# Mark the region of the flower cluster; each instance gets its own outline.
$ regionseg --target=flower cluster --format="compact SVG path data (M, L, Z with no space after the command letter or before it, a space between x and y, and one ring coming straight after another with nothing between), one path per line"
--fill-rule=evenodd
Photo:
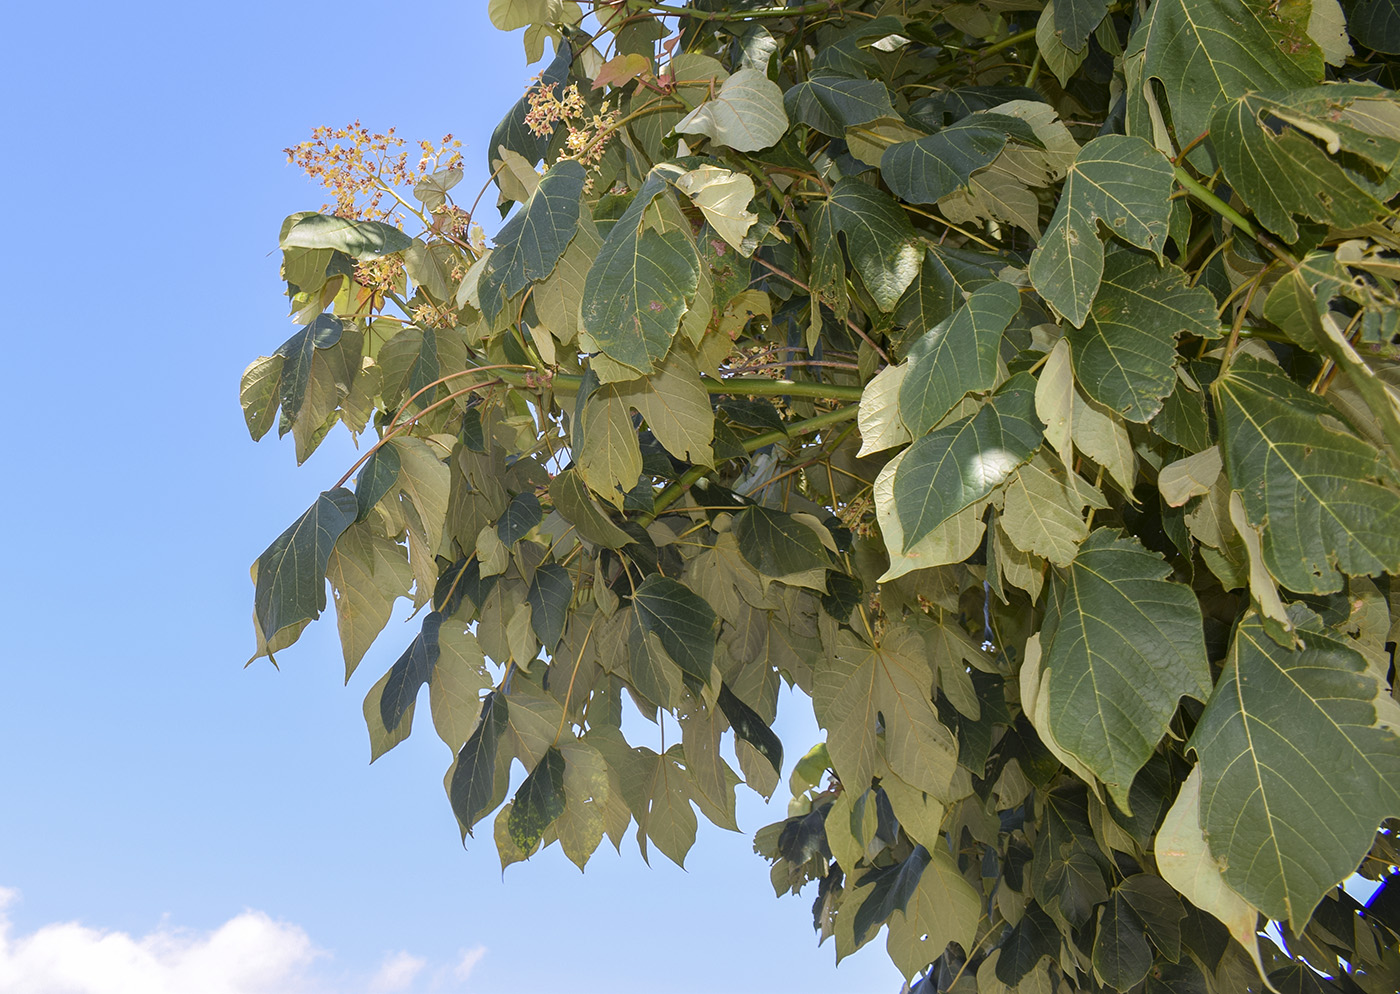
M574 159L587 168L595 167L602 157L619 119L618 109L610 106L610 101L604 101L598 111L590 116L575 82L556 93L557 87L544 86L538 79L526 95L530 108L525 117L525 124L536 137L551 135L559 123L564 123L568 130L563 157Z
M401 259L395 256L387 256L377 259L356 262L353 271L354 281L361 286L381 293L396 289L403 283L404 271Z
M412 315L413 323L419 327L448 328L455 326L457 319L455 310L449 305L436 305L429 303L422 303L415 308Z
M414 185L437 169L451 168L459 162L461 142L448 133L437 145L425 140L417 143L418 159L412 163L409 143L396 135L394 127L383 133L372 132L357 121L343 128L316 127L309 140L285 149L289 164L296 165L332 193L334 200L321 208L339 216L356 219L378 219L392 217L400 204L392 193L393 187ZM386 194L390 194L391 206L380 207Z

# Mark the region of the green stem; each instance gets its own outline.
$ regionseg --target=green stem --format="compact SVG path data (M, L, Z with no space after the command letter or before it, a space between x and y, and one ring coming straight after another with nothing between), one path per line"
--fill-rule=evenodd
M1024 42L1036 38L1037 28L1030 28L1009 36L984 48L972 50L979 60Z
M795 381L762 377L735 377L718 380L703 376L702 381L709 395L778 396L794 396L821 399L859 401L863 391L860 386ZM583 377L578 374L556 373L551 380L557 388L577 390L582 384ZM499 375L503 381L514 387L526 387L527 373L503 370Z
M657 3L648 4L650 10L691 19L712 22L739 21L760 18L770 18L791 17L828 12L833 9L833 4L824 0L820 0L797 7L786 7L764 8L732 12L709 12Z
M810 433L832 425L851 420L857 416L859 404L854 404L786 425L786 430L773 430L753 436L742 443L745 452L751 453L766 445L781 441L792 436ZM651 514L640 519L642 524L647 524L677 500L697 481L710 471L707 467L691 466L675 481L662 490L656 497Z
M1175 180L1193 197L1231 223L1271 253L1280 261L1292 267L1297 265L1297 261L1289 252L1260 230L1250 221L1197 180L1182 165L1174 165Z

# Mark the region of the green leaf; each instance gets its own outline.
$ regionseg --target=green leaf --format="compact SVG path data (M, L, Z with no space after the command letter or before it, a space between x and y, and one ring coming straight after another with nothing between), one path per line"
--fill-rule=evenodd
M585 400L574 437L574 447L579 473L593 491L621 509L624 494L637 484L643 467L637 432L633 425L629 404L617 384L610 384L597 390Z
M488 14L493 25L503 31L510 31L536 24L556 23L563 20L563 5L561 0L490 0L488 7Z
M1113 529L1101 528L1090 535L1063 576L1055 576L1043 628L1043 687L1055 740L1103 781L1122 810L1131 811L1128 799L1132 780L1162 738L1183 694L1205 700L1211 693L1211 678L1204 642L1200 604L1190 588L1166 579L1171 570L1158 554L1147 550L1134 538L1120 537Z
M1181 898L1177 891L1161 877L1146 872L1127 877L1116 889L1115 895L1124 899L1142 922L1150 939L1168 960L1178 961L1181 951L1181 926L1186 914Z
M831 137L844 138L846 129L871 122L894 113L888 88L880 81L853 77L826 70L815 70L804 80L789 88L783 96L783 103L789 117Z
M1142 138L1106 134L1082 147L1067 175L1055 214L1030 260L1029 277L1036 290L1076 328L1084 325L1104 269L1104 248L1097 229L1100 222L1117 237L1161 257L1166 242L1173 168L1163 154Z
M494 681L485 665L485 658L473 632L466 630L464 621L444 620L438 636L440 653L430 680L430 701L433 724L440 738L456 753L470 737L480 717L481 691L489 689Z
M923 637L907 626L890 626L879 646L869 646L844 627L837 632L829 659L814 664L813 706L821 726L828 731L828 749L845 789L857 793L867 788L877 768L878 716L883 716L886 755L891 768L910 785L946 800L956 766L957 744L951 731L941 723L931 700L934 675L926 655Z
M539 500L532 491L524 491L513 496L509 504L497 523L497 535L506 547L512 546L543 520L542 510Z
M525 123L531 107L528 93L521 96L494 129L486 149L486 166L493 175L500 158L499 148L503 147L520 155L532 167L541 161L559 125L542 135L536 135ZM541 75L539 85L550 90L558 97L571 72L575 54L567 41L561 41L555 44L556 55Z
M1296 241L1299 229L1292 216L1300 215L1340 228L1361 227L1386 212L1382 200L1395 191L1391 181L1379 189L1360 171L1362 158L1388 172L1400 157L1400 148L1391 125L1389 136L1358 128L1356 124L1372 115L1393 113L1394 96L1369 84L1329 84L1286 94L1281 100L1250 93L1223 104L1212 118L1211 129L1217 158L1231 187L1251 206L1260 222L1288 242Z
M249 433L254 441L260 440L272 426L280 400L280 384L284 358L278 354L270 357L260 357L248 366L242 377L240 387L240 401Z
M742 556L760 574L773 579L829 566L830 560L820 539L814 530L785 513L754 504L734 516L732 528Z
M1077 51L1085 48L1089 37L1103 20L1109 5L1107 0L1056 0L1054 14L1054 30L1066 48Z
M436 300L444 302L451 301L454 295L451 284L451 272L456 261L454 249L450 245L440 242L429 245L416 237L403 255L404 269L417 286L423 289Z
M594 345L611 359L644 374L651 373L667 351L699 283L699 258L689 232L674 228L663 231L642 227L647 206L660 195L665 195L667 181L659 170L653 170L623 215L613 224L586 277L580 311L582 326Z
M1215 917L1259 964L1257 932L1259 911L1224 881L1222 865L1212 854L1198 820L1202 768L1194 766L1181 785L1175 801L1163 820L1154 842L1156 861L1163 878L1195 907Z
M1211 385L1221 422L1221 444L1231 484L1241 490L1248 521L1262 530L1263 556L1269 570L1286 588L1300 592L1326 593L1342 588L1340 570L1355 576L1400 571L1400 496L1392 488L1396 474L1382 454L1338 425L1333 410L1317 397L1296 385L1277 367L1248 355L1242 355Z
M1131 421L1143 423L1155 417L1176 385L1176 338L1184 332L1208 339L1218 337L1219 327L1214 296L1202 286L1190 287L1186 273L1170 263L1160 265L1148 255L1122 250L1107 256L1101 285L1082 327L1067 330L1076 380L1086 396Z
M440 653L438 637L443 618L439 612L434 611L425 616L420 630L388 672L380 693L380 719L384 728L390 732L395 731L406 713L411 709L422 686L429 682Z
M942 955L949 942L958 942L964 950L973 948L981 909L981 896L958 871L952 857L940 847L933 850L913 892L909 894L903 908L894 910L888 921L887 952L907 980Z
M550 484L550 497L556 509L578 532L583 539L606 548L620 548L632 541L631 537L613 522L596 502L592 499L578 470L566 470L556 475Z
M624 410L630 406L640 413L658 441L677 459L705 466L713 465L714 416L709 395L690 354L681 348L671 349L652 376L615 385L616 395ZM629 417L628 426L635 447L635 431L631 430Z
M1100 981L1115 990L1126 992L1145 978L1153 963L1153 953L1146 939L1142 923L1123 896L1115 893L1110 903L1100 907L1092 954L1094 972Z
M1035 901L1030 901L1021 919L999 947L1000 954L995 967L995 978L1013 989L1046 957L1059 957L1062 941L1054 922Z
M507 823L511 840L523 852L531 852L549 826L564 812L566 801L564 782L565 761L558 748L551 747L522 783L511 803L511 809Z
M915 847L910 855L898 863L867 871L856 883L858 890L870 885L871 889L856 909L853 925L854 941L857 946L864 943L872 930L882 924L894 913L905 909L931 859L930 852L921 845Z
M1034 410L1034 396L1027 377L1010 380L993 399L976 413L923 436L911 445L893 480L894 499L907 550L957 512L990 494L1033 454L1042 439L1041 427Z
M754 748L773 768L775 774L781 775L783 751L781 742L769 726L757 713L734 694L727 684L722 682L717 702L722 713L734 730L736 736Z
M413 240L396 227L372 220L361 221L320 214L310 214L298 221L281 237L280 248L334 249L362 262L409 249Z
M1089 529L1083 515L1086 505L1101 509L1109 507L1101 493L1076 475L1071 475L1042 451L1020 468L1007 485L1003 515L998 519L1007 536L1017 549L1037 555L1059 566L1068 566L1077 554L1081 543L1088 537Z
M742 69L726 79L715 96L702 104L674 126L679 133L706 135L716 143L740 152L751 152L771 147L786 133L788 126L782 89L759 69Z
M898 203L887 194L853 177L846 177L836 183L824 205L827 223L845 236L846 248L852 263L878 307L885 312L891 311L919 272L923 257L912 224Z
M606 763L597 750L584 741L573 741L561 747L565 763L564 773L565 809L555 821L554 827L565 855L582 870L601 840L605 829L604 811L611 800L611 786Z
M587 176L584 168L574 160L560 160L545 173L534 192L519 211L501 227L495 238L496 246L490 257L492 267L479 286L482 313L489 320L493 320L505 302L522 292L532 283L546 279L552 272L577 230L580 212L580 201Z
M709 603L678 581L658 574L652 574L636 588L633 598L638 620L642 628L656 636L672 660L689 676L708 684L715 650L717 618Z
M1388 455L1393 463L1400 464L1400 397L1357 352L1330 306L1332 297L1349 281L1339 272L1334 259L1323 255L1312 255L1278 281L1270 292L1264 306L1265 317L1288 333L1295 342L1330 358L1365 402L1367 414L1379 424L1380 434L1390 447Z
M942 246L937 248L926 246L919 273L896 306L893 316L896 324L905 327L901 342L907 342L932 329L954 313L967 295L984 285L998 281L997 274L1002 268L1001 261L993 257Z
M399 494L410 502L418 520L408 520L410 538L416 537L424 543L423 555L429 558L436 554L441 544L450 493L450 472L441 457L445 454L441 447L418 438L397 436L388 443L398 450L400 470L395 487ZM430 578L427 586L430 590L435 576Z
M385 536L373 525L362 522L350 526L339 537L328 560L327 577L331 583L348 681L367 650L387 624L396 598L407 595L414 579L403 547Z
M357 521L365 520L382 499L393 489L399 480L401 465L399 450L392 445L381 445L370 453L356 480Z
M531 607L531 622L534 633L548 653L553 653L563 633L573 593L573 584L567 570L557 563L546 563L537 568L527 592L527 602Z
M1001 114L982 112L972 114L932 135L893 145L886 149L880 161L880 173L890 189L904 201L930 205L967 184L973 173L990 165L1000 154L1011 138L1037 147L1042 143L1027 123L1018 118Z
M1359 652L1312 624L1301 624L1299 646L1286 650L1267 635L1257 614L1240 622L1219 683L1188 744L1201 759L1200 823L1223 870L1225 881L1268 916L1300 931L1325 893L1351 874L1368 850L1381 820L1400 813L1400 740L1395 703Z
M362 709L368 732L371 749L371 763L408 737L411 731L414 706L412 700L400 716L393 729L386 728L382 720L383 700L383 693L393 671L385 673L367 693Z
M1400 54L1400 7L1395 0L1360 0L1350 6L1346 25L1352 36L1363 45L1378 52L1393 55Z
M1187 0L1166 0L1151 7L1146 25L1139 31L1136 49L1144 51L1143 86L1152 78L1159 80L1165 90L1176 134L1183 145L1209 129L1213 112L1225 102L1249 91L1288 90L1315 82L1310 74L1278 47L1260 19L1273 15L1264 4L1255 9L1238 0L1212 0L1205 4Z
M280 346L274 355L283 358L279 391L284 417L290 422L296 421L302 414L313 379L319 370L317 365L326 363L328 352L342 340L343 323L332 314L321 314ZM348 393L350 384L347 376L339 385Z
M899 415L913 437L921 436L942 420L966 393L989 390L995 383L999 350L1004 331L1020 309L1020 295L1016 288L1006 283L996 282L977 289L958 311L915 341L908 352L908 369L899 388Z
M683 686L681 671L665 650L657 636L644 628L634 612L633 623L630 627L627 646L630 683L635 692L654 705L670 709L679 703Z
M355 497L347 488L338 488L322 493L308 510L281 534L259 557L255 566L255 621L258 629L269 643L284 630L317 618L326 606L326 573L329 560L338 538L355 520L356 506Z

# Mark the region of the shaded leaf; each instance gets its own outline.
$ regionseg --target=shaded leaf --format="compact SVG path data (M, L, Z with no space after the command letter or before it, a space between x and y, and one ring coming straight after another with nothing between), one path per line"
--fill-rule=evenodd
M506 301L516 296L532 283L543 280L551 274L577 229L580 211L580 200L586 178L585 169L574 160L561 160L547 170L522 208L502 226L495 238L496 247L490 257L490 270L478 286L482 312L489 321L494 318Z
M330 556L339 537L355 521L356 505L354 494L343 487L321 493L313 505L278 537L262 554L255 565L255 622L268 643L285 629L316 619L326 607L326 572Z
M508 547L512 546L543 520L540 502L533 492L525 491L514 495L497 524L497 534L503 544Z
M564 811L566 800L564 782L565 760L557 748L551 746L522 783L512 801L507 823L512 842L523 852L531 852L538 843L544 832Z
M638 621L643 628L656 636L668 655L687 675L708 684L715 649L717 618L709 603L678 581L658 574L653 574L635 589L634 598Z
M1110 903L1101 907L1092 952L1092 961L1096 975L1103 983L1116 990L1125 992L1144 979L1152 966L1153 955L1140 920L1121 894L1115 893Z
M1018 118L1000 114L983 112L972 114L932 135L893 145L886 149L880 161L881 175L892 191L902 199L913 203L932 204L961 187L965 187L973 173L991 164L1003 150L1010 138L1035 146L1042 144L1030 126Z
M531 621L532 629L547 653L552 654L563 634L573 593L573 585L567 569L557 563L546 563L537 568L527 592L527 602L531 608Z

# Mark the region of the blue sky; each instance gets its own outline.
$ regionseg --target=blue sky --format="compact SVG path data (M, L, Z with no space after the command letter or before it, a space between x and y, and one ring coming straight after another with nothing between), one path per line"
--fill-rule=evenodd
M288 443L248 440L236 401L240 371L290 335L274 247L281 218L323 200L280 154L317 124L363 123L413 138L453 133L467 145L468 185L481 182L486 137L529 78L519 39L490 27L484 0L453 4L21 4L7 14L2 172L10 206L3 247L9 346L3 376L10 557L3 582L4 759L0 763L0 986L8 991L526 991L897 990L900 982L878 941L836 968L831 946L816 948L807 896L775 900L750 834L785 811L741 792L741 835L703 831L685 870L602 848L583 876L554 849L502 876L489 838L462 851L440 781L450 757L436 736L422 732L370 767L360 701L412 634L394 621L347 689L329 616L272 666L241 667L252 651L250 562L354 457L343 431L298 470ZM792 701L784 721L794 756L815 738L807 702Z

